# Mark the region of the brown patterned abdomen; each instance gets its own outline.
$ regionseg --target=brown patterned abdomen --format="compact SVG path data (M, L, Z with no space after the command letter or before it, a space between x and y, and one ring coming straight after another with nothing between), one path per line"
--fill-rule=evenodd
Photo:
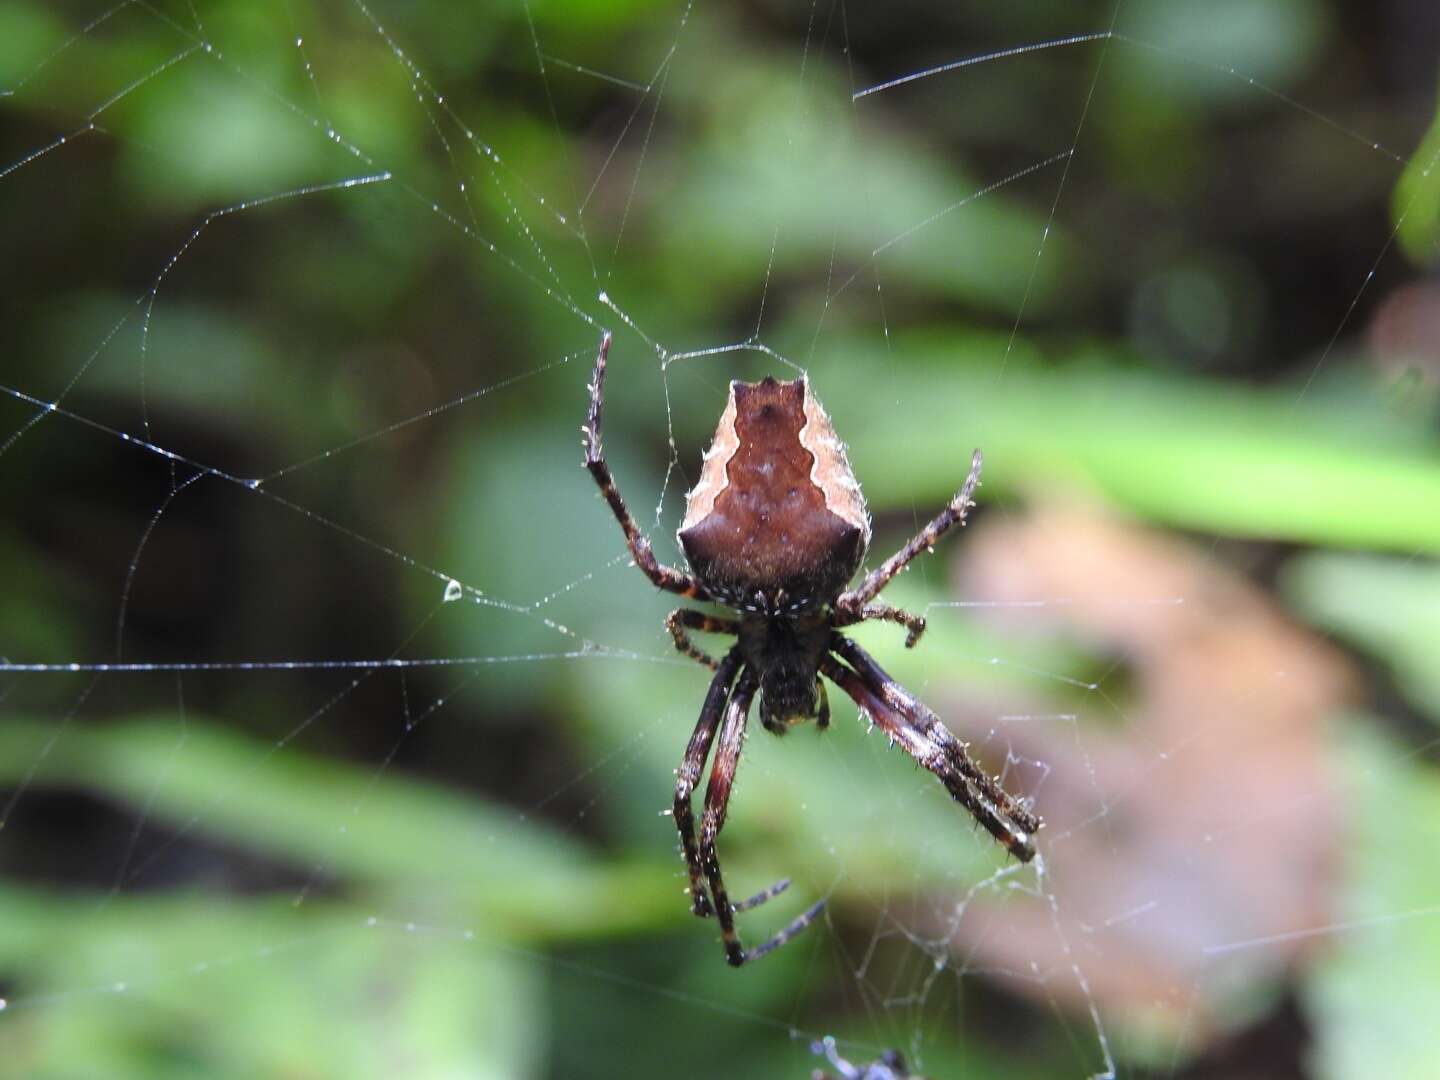
M834 598L857 569L868 541L868 519L848 520L830 509L841 496L838 489L827 497L826 482L839 483L850 506L858 500L858 490L824 412L808 393L804 378L782 383L770 378L755 384L735 383L700 481L690 495L679 540L694 571L714 594L745 604L755 603L759 592L764 594L763 608L811 607ZM820 452L830 456L817 467L815 454L806 447L818 430L831 441ZM807 421L812 427L802 442Z

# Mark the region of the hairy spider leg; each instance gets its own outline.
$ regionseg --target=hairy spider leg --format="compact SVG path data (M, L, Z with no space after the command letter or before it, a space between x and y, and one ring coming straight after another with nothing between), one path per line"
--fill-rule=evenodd
M897 552L864 578L858 587L842 594L835 603L835 609L844 621L838 625L848 625L866 618L884 618L904 623L912 630L908 644L912 645L923 629L923 619L919 630L896 614L879 611L872 615L863 614L865 606L922 551L929 550L954 525L964 523L979 483L983 457L978 448L974 453L969 474L960 490L943 511ZM898 613L898 609L889 608L888 612Z
M590 389L590 403L587 421L582 427L582 443L585 449L584 464L596 482L625 534L627 545L636 564L658 588L688 597L707 599L708 594L699 581L691 575L660 562L654 554L648 538L641 532L619 492L603 455L601 436L601 419L605 370L612 336L607 330L601 339Z
M824 909L825 900L819 901L771 938L748 952L742 946L734 924L734 914L758 905L783 891L789 884L788 878L738 905L731 905L723 880L716 850L716 841L725 821L729 798L744 741L749 710L760 679L747 667L741 674L727 707L706 793L699 847L699 856L709 882L713 907L720 923L727 961L734 967L758 959L788 942L815 921Z
M673 810L690 881L693 914L707 918L715 913L703 879L705 874L699 854L693 814L692 797L720 724L741 659L739 649L733 649L718 664L697 724L678 769ZM731 910L737 913L752 909L785 891L790 884L790 879L783 879L768 888L732 906Z
M904 626L908 631L905 646L910 649L915 646L927 627L926 619L922 616L879 601L864 604L857 609L838 610L833 625L839 628L870 620L879 620L890 621Z
M834 634L830 648L851 666L847 668L828 655L822 663L822 672L848 693L865 714L922 766L936 775L949 792L1016 858L1025 863L1035 858L1034 834L1042 827L1042 820L1009 794L970 757L965 747L932 711L897 683L859 645L839 634Z
M710 633L736 635L740 634L740 625L738 620L713 615L685 608L680 608L671 612L664 622L672 637L679 652L714 670L718 670L719 661L695 646L688 636L687 629Z
M731 687L741 663L739 648L733 648L718 665L712 680L696 726L688 744L677 773L673 812L687 868L693 914L706 918L714 911L703 881L704 874L698 851L692 803L692 796L709 753L730 695Z

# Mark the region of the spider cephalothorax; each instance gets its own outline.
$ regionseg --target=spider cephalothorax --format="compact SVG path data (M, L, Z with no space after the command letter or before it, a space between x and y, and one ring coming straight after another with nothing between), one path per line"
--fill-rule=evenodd
M619 521L636 564L661 589L736 609L738 619L680 608L666 619L678 650L716 670L701 715L677 775L674 811L688 870L694 914L719 918L728 962L737 966L779 947L816 919L822 900L758 948L743 950L734 926L734 914L759 905L789 887L787 879L739 904L730 902L715 853L753 699L759 692L762 724L776 734L811 718L824 728L830 716L821 675L839 685L890 738L936 776L994 837L1021 861L1031 860L1040 819L980 768L938 717L887 675L865 651L837 630L868 619L888 619L908 628L907 646L913 646L926 628L923 618L873 599L909 562L967 516L982 459L977 450L962 490L931 523L851 590L844 590L862 562L871 537L870 517L839 438L804 376L788 382L734 383L677 536L694 574L661 564L624 504L604 459L601 442L603 384L611 336L606 332L599 347L584 433L585 463ZM718 661L691 644L690 630L733 635L737 643ZM718 736L698 839L690 798Z

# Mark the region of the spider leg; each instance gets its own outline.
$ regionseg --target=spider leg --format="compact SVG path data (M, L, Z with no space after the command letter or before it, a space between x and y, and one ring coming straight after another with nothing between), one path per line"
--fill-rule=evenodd
M698 850L692 803L692 795L708 756L742 659L737 648L732 650L719 664L712 680L698 721L677 771L673 810L689 877L689 889L694 914L704 918L714 913L703 881L704 873Z
M841 595L835 603L836 612L853 622L869 617L893 618L884 614L866 616L861 613L867 604L922 551L929 550L954 525L964 523L969 509L973 505L973 493L978 486L983 459L981 452L977 449L973 455L970 471L962 487L945 509L898 551L863 579L858 587ZM919 633L912 625L911 638L918 639Z
M731 904L723 880L716 850L716 841L724 824L735 773L743 746L749 709L760 680L748 667L741 675L727 706L706 794L699 846L699 856L709 883L714 910L719 919L727 962L736 967L761 957L786 943L815 921L825 906L824 899L818 902L767 941L751 950L743 949L734 924L734 915L762 903L783 891L790 884L787 878L740 904Z
M853 607L838 611L834 626L845 627L859 622L875 619L890 621L905 626L908 632L905 644L907 648L913 648L928 626L924 617L879 601L874 601L855 608Z
M835 633L829 647L850 665L846 667L827 654L820 669L847 692L867 716L921 765L936 775L947 789L1009 852L1022 862L1029 862L1035 855L1034 834L1042 827L1042 820L1002 788L998 780L986 774L969 755L965 747L927 707L891 678L859 645Z
M673 611L667 616L665 624L674 639L677 650L714 670L718 670L719 662L695 646L686 632L687 628L709 633L739 635L739 624L737 620L715 616L685 608L680 608Z
M625 534L627 545L636 564L658 588L693 598L706 598L707 594L698 580L691 575L662 563L655 556L648 539L641 531L629 511L613 479L603 454L601 435L601 422L604 376L612 335L607 331L602 335L590 390L590 403L587 421L581 428L585 454L584 463L600 489Z

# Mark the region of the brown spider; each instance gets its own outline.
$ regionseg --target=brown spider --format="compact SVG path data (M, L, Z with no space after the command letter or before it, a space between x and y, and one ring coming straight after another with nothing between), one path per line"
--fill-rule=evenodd
M761 693L760 722L776 735L812 718L823 730L830 719L822 674L844 689L868 718L926 769L1017 859L1030 861L1041 820L983 771L935 714L886 674L868 653L836 630L869 619L891 620L908 628L907 646L913 646L926 628L923 618L873 599L909 562L966 517L982 466L978 450L960 492L932 522L851 590L843 591L865 555L871 535L869 513L832 424L803 376L792 381L731 382L729 398L677 535L693 574L660 563L625 505L604 459L600 434L603 387L611 334L605 332L599 345L584 433L585 463L619 522L636 565L661 589L738 610L738 619L679 608L665 620L679 650L716 671L677 775L674 814L688 871L693 914L719 917L727 961L736 967L775 950L811 924L825 907L822 899L761 946L742 948L733 917L785 891L789 878L740 903L730 903L716 853L752 701ZM718 661L696 648L686 632L693 630L735 636L738 643ZM698 842L690 799L719 730L719 740L706 792Z

